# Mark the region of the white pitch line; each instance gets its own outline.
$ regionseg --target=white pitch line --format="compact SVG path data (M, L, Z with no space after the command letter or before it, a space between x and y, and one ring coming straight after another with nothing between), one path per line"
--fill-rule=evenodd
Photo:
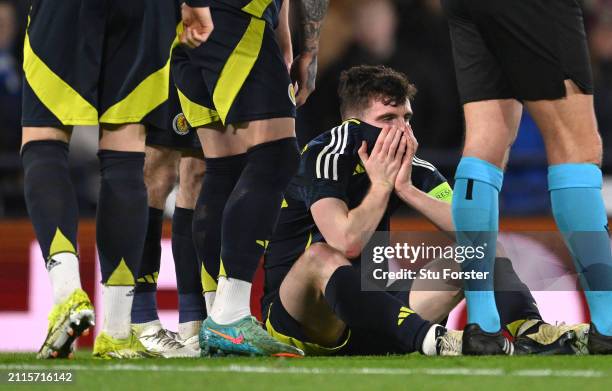
M558 377L597 378L607 376L604 372L592 370L572 370L540 369L507 371L501 368L378 368L374 367L352 368L295 367L248 366L244 365L208 366L147 365L122 364L95 365L91 366L78 364L72 365L56 365L50 366L26 364L0 364L0 370L47 371L67 370L84 371L99 371L103 372L122 371L188 372L203 373L209 372L224 373L236 373L318 375L427 375L460 376L489 376L536 377Z

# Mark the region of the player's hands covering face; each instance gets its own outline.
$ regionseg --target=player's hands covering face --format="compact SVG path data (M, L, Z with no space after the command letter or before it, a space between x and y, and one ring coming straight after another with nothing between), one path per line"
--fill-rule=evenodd
M367 143L363 141L358 153L371 182L373 186L382 186L389 190L394 189L398 173L402 165L402 161L408 145L406 141L406 137L403 131L396 127L384 127L379 136L370 155L368 157L367 148Z
M411 176L412 172L412 162L418 148L418 143L411 128L409 127L404 128L404 140L406 144L406 151L403 157L399 171L395 181L395 189L399 191L403 188L407 188L412 186Z

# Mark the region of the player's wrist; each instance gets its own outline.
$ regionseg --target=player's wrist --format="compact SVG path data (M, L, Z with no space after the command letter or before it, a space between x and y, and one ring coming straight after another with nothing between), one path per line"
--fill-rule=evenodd
M380 179L382 180L377 180L371 181L371 191L376 192L386 193L390 193L392 192L394 188L394 184L392 182L384 180Z
M319 50L318 46L312 46L305 49L301 52L299 57L303 60L309 60L316 59L318 56Z
M404 182L400 183L396 183L395 190L398 196L408 202L413 199L418 195L418 189L410 182Z

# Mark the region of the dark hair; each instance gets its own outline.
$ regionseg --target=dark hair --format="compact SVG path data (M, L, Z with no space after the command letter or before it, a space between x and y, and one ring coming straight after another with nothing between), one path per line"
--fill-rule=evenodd
M391 68L380 65L373 66L367 65L360 65L341 72L338 91L340 102L340 110L343 118L347 117L349 113L355 114L361 112L367 108L372 99L381 99L385 104L398 105L402 104L408 100L413 99L417 92L416 88L408 79L406 75Z

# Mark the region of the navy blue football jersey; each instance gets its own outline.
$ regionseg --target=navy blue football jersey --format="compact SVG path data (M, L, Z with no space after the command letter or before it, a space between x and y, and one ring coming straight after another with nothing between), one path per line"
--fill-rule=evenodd
M345 202L350 210L360 205L369 190L370 182L358 155L358 150L364 140L371 151L380 133L381 129L360 121L352 119L320 135L311 141L304 147L298 172L286 190L277 226L264 256L265 284L265 296L268 297L277 291L282 281L294 263L311 243L325 241L314 222L310 209L313 204L324 198L336 198ZM451 202L452 190L444 176L430 163L416 157L413 159L412 182L417 188L439 199ZM393 194L386 211L376 231L390 231L390 217L403 202Z
M284 0L212 0L210 5L214 8L222 8L242 11L265 20L275 28L277 27L279 20L279 14Z

